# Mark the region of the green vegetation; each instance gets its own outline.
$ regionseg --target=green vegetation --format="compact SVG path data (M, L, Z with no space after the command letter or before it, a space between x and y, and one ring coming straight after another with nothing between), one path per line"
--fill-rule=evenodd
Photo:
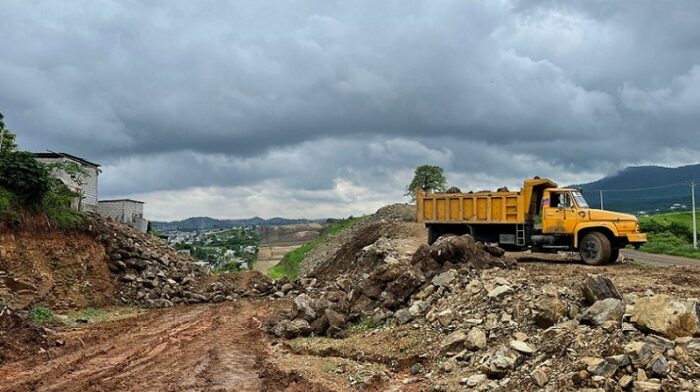
M46 323L53 320L53 314L51 310L47 307L35 306L30 309L29 314L30 319L35 323L40 324Z
M348 217L350 218L333 223L324 229L320 236L285 255L279 263L269 270L270 277L274 279L278 279L286 276L291 279L296 278L299 273L299 265L306 255L309 252L325 241L328 237L339 233L366 218L367 217Z
M700 259L700 250L692 248L692 212L675 212L642 217L640 219L640 225L641 231L646 232L649 238L648 243L642 246L641 250L646 252L696 258Z
M353 325L348 329L352 332L372 330L384 327L392 327L394 323L377 322L369 318L365 318Z
M0 112L0 139L2 143L0 150L0 223L15 226L21 224L24 212L31 214L43 214L48 222L63 228L76 228L82 221L84 215L71 208L71 204L76 197L83 197L80 193L73 192L64 184L53 178L51 174L52 170L66 170L76 178L83 178L87 175L82 168L72 163L73 166L53 165L45 165L35 159L34 154L24 151L16 151L15 134L6 129L2 121L3 117Z
M427 192L438 191L438 192L445 191L447 181L442 168L438 166L423 165L416 168L413 179L408 186L407 184L405 196L411 197L411 200L415 200L415 192L417 188L419 188Z

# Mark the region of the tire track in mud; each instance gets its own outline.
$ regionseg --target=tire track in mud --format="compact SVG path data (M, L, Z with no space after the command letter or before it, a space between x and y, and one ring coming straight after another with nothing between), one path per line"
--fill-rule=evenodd
M253 319L262 317L254 303L190 306L151 312L133 318L82 327L59 333L67 345L47 353L53 358L32 358L0 367L0 391L151 391L259 391L262 387L258 375L260 358L266 355L265 338Z

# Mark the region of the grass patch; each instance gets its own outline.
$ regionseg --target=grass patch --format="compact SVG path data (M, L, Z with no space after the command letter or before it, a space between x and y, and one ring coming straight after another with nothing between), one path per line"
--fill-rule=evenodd
M700 259L700 249L694 249L691 243L690 243L683 238L671 233L660 233L656 234L650 233L649 236L648 242L639 249L644 252L686 257Z
M365 331L377 329L384 327L389 327L392 326L384 322L377 322L369 318L365 318L350 327L348 331L355 332Z
M321 366L321 370L326 373L332 373L336 371L337 370L337 366L331 362L326 362Z
M50 308L39 306L35 306L30 309L29 313L29 317L34 323L39 324L43 324L49 322L53 319L53 314Z
M640 250L650 253L662 254L700 259L700 250L692 248L692 212L688 211L686 212L675 212L641 217L640 220L641 231L648 233L648 242L641 247Z
M269 276L273 279L278 279L283 277L287 277L293 279L297 277L299 273L299 267L306 254L328 239L330 237L343 231L366 218L365 216L362 217L352 217L333 223L326 228L319 237L286 254L280 262L268 271Z

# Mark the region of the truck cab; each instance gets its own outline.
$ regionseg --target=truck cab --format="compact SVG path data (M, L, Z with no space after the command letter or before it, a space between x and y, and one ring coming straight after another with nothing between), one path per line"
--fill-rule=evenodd
M560 188L552 180L537 177L524 180L523 188L518 192L503 191L442 194L428 194L417 190L417 221L425 223L429 230L429 243L434 242L441 234L470 234L479 241L493 243L512 249L530 249L538 251L578 250L584 263L595 265L606 264L617 260L620 248L630 245L637 247L646 242L646 235L640 232L637 218L633 215L590 208L579 189Z

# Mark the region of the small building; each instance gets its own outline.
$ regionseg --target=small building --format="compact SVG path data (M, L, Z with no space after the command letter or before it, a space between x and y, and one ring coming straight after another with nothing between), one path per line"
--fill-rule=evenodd
M55 178L62 182L71 190L82 195L82 201L78 198L73 202L72 207L84 211L98 212L98 177L100 173L100 165L66 153L48 152L34 153L35 158L40 162L46 164L60 164L68 162L72 162L84 169L86 175L82 176L71 175L63 170L55 170L51 173Z
M99 200L98 214L110 218L116 221L128 224L142 232L147 232L148 226L148 220L143 218L143 208L144 202L128 199L117 199L113 200Z

